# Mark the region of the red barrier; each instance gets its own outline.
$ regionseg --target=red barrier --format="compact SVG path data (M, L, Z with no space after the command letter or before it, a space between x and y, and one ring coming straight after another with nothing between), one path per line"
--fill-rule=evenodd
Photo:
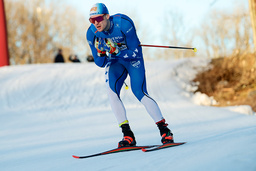
M5 13L4 4L3 0L0 0L0 67L3 66L9 65L9 59L8 48L7 33L6 24Z

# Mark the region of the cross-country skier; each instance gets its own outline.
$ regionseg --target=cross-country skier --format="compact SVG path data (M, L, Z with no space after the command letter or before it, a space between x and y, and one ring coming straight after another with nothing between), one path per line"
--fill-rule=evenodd
M146 80L144 63L142 49L140 46L140 42L137 36L135 27L133 21L127 16L123 14L118 14L110 16L107 7L102 3L97 3L90 9L90 16L89 20L91 24L87 31L87 40L91 49L96 65L100 67L105 67L105 73L109 99L113 111L122 130L123 135L123 139L119 142L118 147L129 146L135 146L136 144L135 137L129 125L126 114L126 111L120 97L120 91L128 74L129 74L131 82L131 88L133 93L136 97L145 107L147 111L158 127L160 131L161 139L162 143L173 142L173 135L167 125L155 100L149 96L146 87Z

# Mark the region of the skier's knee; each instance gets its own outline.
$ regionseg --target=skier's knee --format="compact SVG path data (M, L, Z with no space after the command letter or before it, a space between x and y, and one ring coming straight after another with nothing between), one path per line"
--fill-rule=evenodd
M133 93L138 100L141 101L142 97L143 99L144 93L141 91L133 91Z

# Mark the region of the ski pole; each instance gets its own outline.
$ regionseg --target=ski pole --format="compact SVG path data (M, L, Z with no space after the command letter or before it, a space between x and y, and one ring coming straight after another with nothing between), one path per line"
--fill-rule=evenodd
M195 51L193 52L197 52L197 49L196 48L186 47L171 46L166 46L154 45L150 45L140 44L140 46L151 47L167 48L182 49L189 49Z
M128 85L124 82L125 86L125 89L128 90L129 89Z

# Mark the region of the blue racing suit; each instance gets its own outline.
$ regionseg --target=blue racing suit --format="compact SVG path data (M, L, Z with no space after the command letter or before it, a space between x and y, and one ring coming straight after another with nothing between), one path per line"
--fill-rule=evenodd
M144 63L142 51L140 44L133 21L127 16L122 14L117 14L109 17L110 27L108 31L98 32L93 24L88 28L86 37L92 52L96 65L100 67L105 67L106 82L109 88L108 93L112 108L115 114L120 125L123 123L127 123L126 113L124 107L120 98L120 92L124 82L124 81L129 73L131 84L131 88L134 94L138 100L142 102L153 119L157 122L163 119L162 115L158 106L156 102L148 95L146 87L146 80ZM97 55L97 50L94 45L96 38L99 40L104 39L110 38L113 42L117 44L120 51L120 55L119 53L118 56L111 54L106 55L102 57Z

